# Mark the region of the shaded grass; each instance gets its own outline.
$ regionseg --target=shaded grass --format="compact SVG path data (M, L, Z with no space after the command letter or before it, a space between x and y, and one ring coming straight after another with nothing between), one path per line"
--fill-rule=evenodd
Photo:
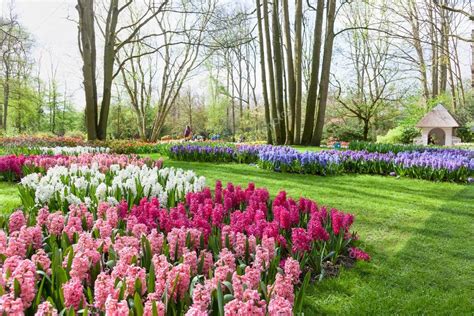
M206 176L211 186L218 179L242 185L252 182L261 187L267 187L273 196L283 188L294 198L301 196L312 198L320 204L328 205L357 215L354 228L359 233L364 247L372 256L371 263L358 263L355 268L341 272L340 276L313 285L305 300L306 315L323 314L470 314L474 311L474 240L472 234L474 227L474 187L450 183L435 183L422 180L363 175L346 175L330 177L277 173L239 164L220 164L185 162L165 160L165 165L196 170L198 174Z

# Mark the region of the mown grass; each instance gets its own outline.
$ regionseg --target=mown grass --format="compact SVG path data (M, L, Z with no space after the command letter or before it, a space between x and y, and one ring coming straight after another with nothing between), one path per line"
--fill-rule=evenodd
M329 177L276 173L245 165L184 162L165 160L165 165L196 170L198 174L206 176L211 186L217 179L243 185L253 181L258 187L267 187L272 195L283 189L293 197L306 196L320 203L356 214L355 230L359 232L364 247L372 256L371 263L358 263L354 268L342 271L338 277L313 284L305 301L306 315L326 314L471 314L474 310L474 239L472 235L474 228L474 186L445 183L437 183L420 180L364 175L348 175Z
M305 196L316 200L319 204L337 208L356 215L354 229L359 232L365 250L371 254L373 260L368 263L359 263L351 269L341 271L338 277L325 279L312 285L305 300L305 315L328 314L450 314L457 315L472 314L474 310L474 239L472 235L474 230L474 186L445 183L437 183L420 180L364 175L346 175L330 177L277 173L239 164L217 164L174 161L166 158L165 165L194 170L207 178L208 184L212 186L217 179L242 185L253 182L260 187L266 187L273 196L280 190L285 190L293 197ZM11 184L0 183L0 209L6 211L20 204L16 187ZM148 155L155 158L159 155Z
M21 201L20 200L16 184L0 182L0 214L9 214L11 211L20 206Z

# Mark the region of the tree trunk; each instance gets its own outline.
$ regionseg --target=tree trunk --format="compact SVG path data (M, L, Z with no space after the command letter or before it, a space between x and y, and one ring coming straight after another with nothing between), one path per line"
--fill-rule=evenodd
M300 144L301 140L301 118L302 88L302 19L303 16L302 11L302 4L303 0L296 0L295 23L295 40L294 57L295 85L296 92L295 99L295 119L294 142L296 144Z
M431 81L432 89L431 94L432 98L437 97L439 93L438 78L439 74L438 63L438 39L436 27L436 14L432 0L429 0L427 4L428 8L428 17L430 21L430 32L431 52Z
M336 0L329 0L327 12L327 27L322 67L321 80L319 90L319 107L316 122L316 124L311 141L312 145L319 146L321 142L325 118L325 114L328 96L329 82L331 66L334 37L334 29L336 5Z
M85 111L86 115L86 125L88 137L88 140L97 140L97 97L96 74L96 55L95 36L94 25L95 21L93 7L93 0L78 0L78 4L76 7L79 12L79 22L78 26L80 34L81 51L83 62L83 66L82 68L84 80L83 82L85 95L86 107Z
M472 89L474 89L474 27L471 32L471 40L472 38L471 49L471 85ZM474 11L474 9L472 10ZM474 12L473 13L474 16Z
M7 128L7 118L8 114L9 98L10 90L9 83L9 79L7 74L7 76L4 83L3 90L3 118L0 118L1 119L2 119L3 128L6 132Z
M450 62L449 55L448 38L449 34L449 30L447 18L447 15L444 9L441 8L441 41L440 70L440 81L439 85L440 89L440 93L446 92L448 80L448 63Z
M265 38L265 45L267 52L266 57L269 76L268 80L270 89L270 94L271 114L272 124L274 128L275 142L279 145L280 131L280 126L277 122L278 118L276 101L275 82L274 72L272 58L272 48L271 43L269 22L268 11L268 0L263 0L263 11Z
M306 104L306 112L304 129L302 139L302 144L310 145L312 139L317 99L318 94L320 61L322 41L322 34L324 15L324 0L318 0L314 32L314 39L312 51L311 71L311 75L308 94Z
M283 0L284 24L284 28L286 56L287 71L286 73L287 81L288 101L288 105L290 117L288 119L288 134L286 138L286 144L293 144L294 140L295 119L296 91L295 73L294 68L294 63L292 49L291 35L290 22L288 8L288 0Z
M418 56L418 62L420 77L422 84L423 89L423 93L426 103L430 98L430 92L429 92L427 75L426 66L423 49L422 47L420 35L420 27L418 11L416 4L412 1L409 1L408 5L409 7L409 14L410 22L412 29L413 41L413 45Z
M263 34L262 21L261 13L260 0L256 0L257 14L258 31L260 54L261 77L262 83L262 90L264 105L265 119L267 134L267 143L271 144L273 143L272 138L270 117L270 113L268 96L266 75L265 62L265 54Z
M284 112L284 101L283 70L281 48L281 34L279 18L279 0L273 0L272 21L273 52L273 57L275 73L276 105L277 109L277 113L275 125L278 126L279 133L277 137L277 144L284 144L286 137L286 132Z
M363 140L366 141L368 140L369 126L369 120L371 119L364 119L363 134Z
M107 124L110 107L111 95L115 58L116 52L115 48L116 32L116 28L118 20L119 9L118 8L118 0L111 0L106 23L107 26L105 35L106 39L104 47L104 69L103 90L99 122L97 132L97 137L101 140L105 140L107 136Z

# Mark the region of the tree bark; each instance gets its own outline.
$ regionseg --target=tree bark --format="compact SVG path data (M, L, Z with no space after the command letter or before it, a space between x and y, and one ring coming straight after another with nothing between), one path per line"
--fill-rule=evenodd
M290 117L288 119L288 125L286 139L286 144L293 144L294 140L295 118L296 94L296 87L294 65L293 55L292 48L291 35L290 22L288 8L288 0L283 0L282 4L283 8L284 18L284 28L286 56L287 71L286 73L287 81L288 101L288 105Z
M426 69L427 69L425 61L424 54L421 42L420 33L420 27L418 11L416 4L413 0L410 0L408 4L409 10L409 14L410 22L412 29L413 41L413 45L417 54L418 58L418 62L420 77L422 84L423 89L423 93L426 103L430 98L430 92L428 86L427 72Z
M93 7L93 0L78 0L78 4L76 7L79 12L79 25L78 25L80 37L81 51L83 62L82 70L84 79L83 83L84 87L86 106L86 125L88 137L88 140L96 140L98 136L97 133L97 97L96 74L96 55L95 36L94 25L95 21Z
M294 144L300 144L301 140L301 121L302 85L302 23L303 17L302 8L302 4L303 0L296 0L295 23L295 38L294 57L295 87L296 91L295 96L295 116L294 139Z
M428 18L430 22L430 28L429 35L430 33L431 51L431 88L432 86L431 97L433 98L437 97L439 93L439 71L438 67L439 63L438 56L438 39L436 27L437 20L436 17L436 12L434 9L434 5L432 0L427 0L428 12Z
M271 144L273 143L272 138L272 132L270 118L270 112L268 96L267 84L265 64L265 54L263 34L260 0L256 0L257 14L258 31L260 54L261 77L262 83L262 90L264 105L265 119L267 135L267 143Z
M9 98L10 90L9 83L9 79L8 75L7 75L4 80L5 80L3 87L3 113L3 118L0 118L2 120L3 128L6 132L7 128L7 120L8 114Z
M322 34L324 15L324 0L318 0L316 17L314 31L314 39L312 51L311 71L311 75L306 105L306 112L304 128L301 144L309 145L311 142L313 131L315 116L315 112L318 94L320 61L322 41Z
M325 118L325 114L328 96L329 82L331 67L332 56L334 37L334 28L336 8L336 0L328 0L327 19L327 25L323 59L321 77L319 92L319 106L316 123L311 141L312 145L319 146L321 142Z
M276 124L279 130L279 136L277 139L278 144L284 144L286 137L286 133L284 103L283 67L282 57L281 50L281 34L279 18L279 0L273 0L272 21L273 53L273 57L275 73L276 104L277 110Z
M276 101L275 80L272 58L272 48L271 43L269 22L268 11L268 0L263 0L263 14L265 37L265 46L267 51L266 58L269 77L268 79L269 83L270 91L270 97L272 124L274 131L275 141L278 145L280 142L279 140L281 136L280 130L280 126L281 125L277 124L278 117Z

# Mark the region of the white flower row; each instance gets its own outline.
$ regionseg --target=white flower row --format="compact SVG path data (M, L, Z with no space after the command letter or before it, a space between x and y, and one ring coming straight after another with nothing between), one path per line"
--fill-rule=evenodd
M99 147L83 146L71 147L59 146L54 148L50 147L40 147L39 149L43 154L64 155L78 155L88 153L108 153L110 152L110 148L106 147Z
M205 188L205 178L196 176L194 171L171 168L159 169L155 167L128 165L122 169L119 165L112 165L106 173L101 172L96 164L89 167L72 164L70 167L58 166L49 169L43 177L39 174L30 174L21 179L20 192L24 203L30 204L34 202L35 206L41 206L47 204L60 208L67 204L76 204L84 202L90 206L95 206L102 201L107 201L114 204L124 199L130 204L137 204L142 197L157 197L162 205L168 205L183 200L188 192L196 192Z

